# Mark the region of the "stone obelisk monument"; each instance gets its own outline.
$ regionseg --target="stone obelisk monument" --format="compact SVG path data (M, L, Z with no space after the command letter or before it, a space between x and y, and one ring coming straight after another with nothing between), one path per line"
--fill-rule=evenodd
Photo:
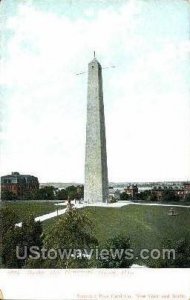
M94 59L89 63L88 68L88 84L87 107L87 113L86 136L86 142L85 165L85 179L84 194L84 198L88 203L103 202L108 202L108 182L107 161L106 142L104 113L103 94L102 69L100 64L95 57L95 52L94 54Z

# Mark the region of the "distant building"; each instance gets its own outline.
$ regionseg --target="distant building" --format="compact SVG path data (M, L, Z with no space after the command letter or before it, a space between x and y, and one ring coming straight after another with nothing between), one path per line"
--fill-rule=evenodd
M161 201L163 197L165 189L163 187L159 186L160 187L154 187L151 192L152 194L153 195L154 195L156 200Z
M157 186L152 189L152 195L153 193L156 197L158 201L162 200L163 196L165 192L165 191L169 191L174 192L177 197L178 195L181 200L184 200L187 194L190 194L190 182L186 182L188 183L183 183L183 185L169 186Z
M114 200L119 201L120 199L120 191L117 189L116 191L113 187L109 187L109 200L113 200L116 199Z
M124 189L124 192L127 194L133 199L137 196L138 192L138 186L135 184L131 184L133 185L128 185L127 188Z
M16 196L22 198L23 195L27 193L33 192L39 189L39 182L37 177L30 175L22 175L17 172L12 172L12 174L10 175L2 176L1 179L1 194L6 191L12 192Z
M183 183L184 197L188 194L190 194L190 182L185 182L187 183Z

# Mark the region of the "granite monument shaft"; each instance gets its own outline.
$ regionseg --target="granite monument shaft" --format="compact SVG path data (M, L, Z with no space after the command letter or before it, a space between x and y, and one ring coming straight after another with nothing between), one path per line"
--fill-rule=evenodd
M107 159L106 143L105 122L104 114L103 91L102 72L102 68L100 64L94 56L94 59L89 63L88 68L88 83L87 106L87 113L86 136L86 142L85 165L85 177L84 198L88 203L103 202L108 202L108 182Z

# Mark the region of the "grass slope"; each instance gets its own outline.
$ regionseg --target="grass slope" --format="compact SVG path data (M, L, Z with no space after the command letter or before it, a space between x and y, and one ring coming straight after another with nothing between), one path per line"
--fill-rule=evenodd
M160 239L167 237L179 238L187 234L190 238L190 233L189 229L190 225L190 209L186 208L174 208L178 215L174 217L168 215L169 208L165 207L139 206L130 205L119 209L115 208L97 208L97 207L85 209L93 221L98 239L103 242L106 239L118 234L118 233L125 234L129 234L132 240L141 247L144 246L150 246L158 244Z
M163 239L167 239L178 240L184 237L190 238L190 208L175 208L175 211L179 214L176 216L168 216L169 207L140 206L134 205L130 205L122 208L110 208L90 207L82 209L89 214L89 216L92 220L95 226L95 234L99 241L102 247L106 240L120 234L129 235L131 239L132 247L137 255L139 254L141 249L151 249L160 248L162 243ZM52 219L44 222L44 229L47 230L53 225L57 218ZM147 263L137 259L137 263L145 264ZM62 215L58 218L64 217Z
M9 207L13 209L18 216L19 218L19 222L24 221L22 220L32 215L35 217L39 216L52 212L56 210L56 206L51 202L25 202L19 201L17 202L4 202L3 206Z

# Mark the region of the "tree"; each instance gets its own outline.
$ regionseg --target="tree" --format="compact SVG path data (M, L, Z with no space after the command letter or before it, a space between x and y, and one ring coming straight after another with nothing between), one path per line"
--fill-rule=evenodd
M10 191L6 190L4 190L3 192L2 190L1 199L6 201L7 200L11 201L12 200L17 200L18 199L17 195Z
M158 199L156 194L155 193L151 193L149 199L151 201L157 201Z
M158 260L155 260L151 262L150 267L163 268L189 268L190 266L190 240L186 238L180 238L182 239L175 241L170 240L172 239L167 239L162 242L162 246L159 253L163 253L163 249L171 250L171 252L170 256L166 255L161 256Z
M139 200L150 201L151 195L151 191L150 190L146 190L144 191L143 191L137 194L137 199Z
M72 186L67 187L66 190L68 194L69 199L74 200L72 199L77 199L78 198L77 187L76 187L72 185Z
M56 194L56 199L61 200L66 200L68 197L68 192L64 189L60 189L62 190L58 190Z
M15 227L15 223L18 222L18 217L12 209L5 206L0 209L0 257L2 258L3 253L6 241L5 238L7 234L7 232L11 232L13 231ZM10 246L10 249L12 249L12 243ZM9 248L8 251L10 251Z
M174 202L179 201L179 197L180 196L176 195L175 191L169 190L164 190L163 193L162 200L166 202L169 202L173 201Z
M32 246L39 247L40 250L42 246L42 226L40 222L35 222L32 216L27 219L28 220L23 221L22 227L15 226L11 226L6 231L3 237L2 250L2 261L3 265L7 268L21 268L25 266L29 257Z
M122 192L120 195L120 200L129 200L130 198L130 197L126 192Z
M22 198L20 199L25 200L33 200L34 198L34 193L30 191L25 191L23 194Z
M112 196L112 197L109 198L109 203L116 203L117 202L116 198Z
M190 193L186 195L184 200L187 202L190 202Z
M40 200L54 200L55 198L55 191L56 191L55 187L51 186L45 186L41 188L35 192L33 197L35 198L33 199Z
M18 260L16 256L16 248L19 244L19 243L22 238L19 226L14 228L9 230L3 235L2 244L2 261L3 267L8 268L22 268L23 264L24 266L24 261L22 260Z
M69 211L56 222L46 235L44 239L44 247L47 249L56 249L60 251L70 251L73 253L78 249L87 251L96 246L98 242L94 235L93 230L93 225L91 221L88 217L84 212L73 209ZM77 257L69 254L69 257L60 258L59 256L53 261L49 260L45 260L42 267L53 268L74 268L87 267L91 262L84 256Z
M0 222L2 237L10 230L13 230L15 226L15 225L19 220L18 216L15 214L14 210L9 207L5 206L0 209Z
M132 265L134 260L133 255L131 251L131 245L130 238L127 236L118 235L113 238L109 239L105 244L103 251L103 256L100 250L99 263L99 264L101 268L128 268Z

